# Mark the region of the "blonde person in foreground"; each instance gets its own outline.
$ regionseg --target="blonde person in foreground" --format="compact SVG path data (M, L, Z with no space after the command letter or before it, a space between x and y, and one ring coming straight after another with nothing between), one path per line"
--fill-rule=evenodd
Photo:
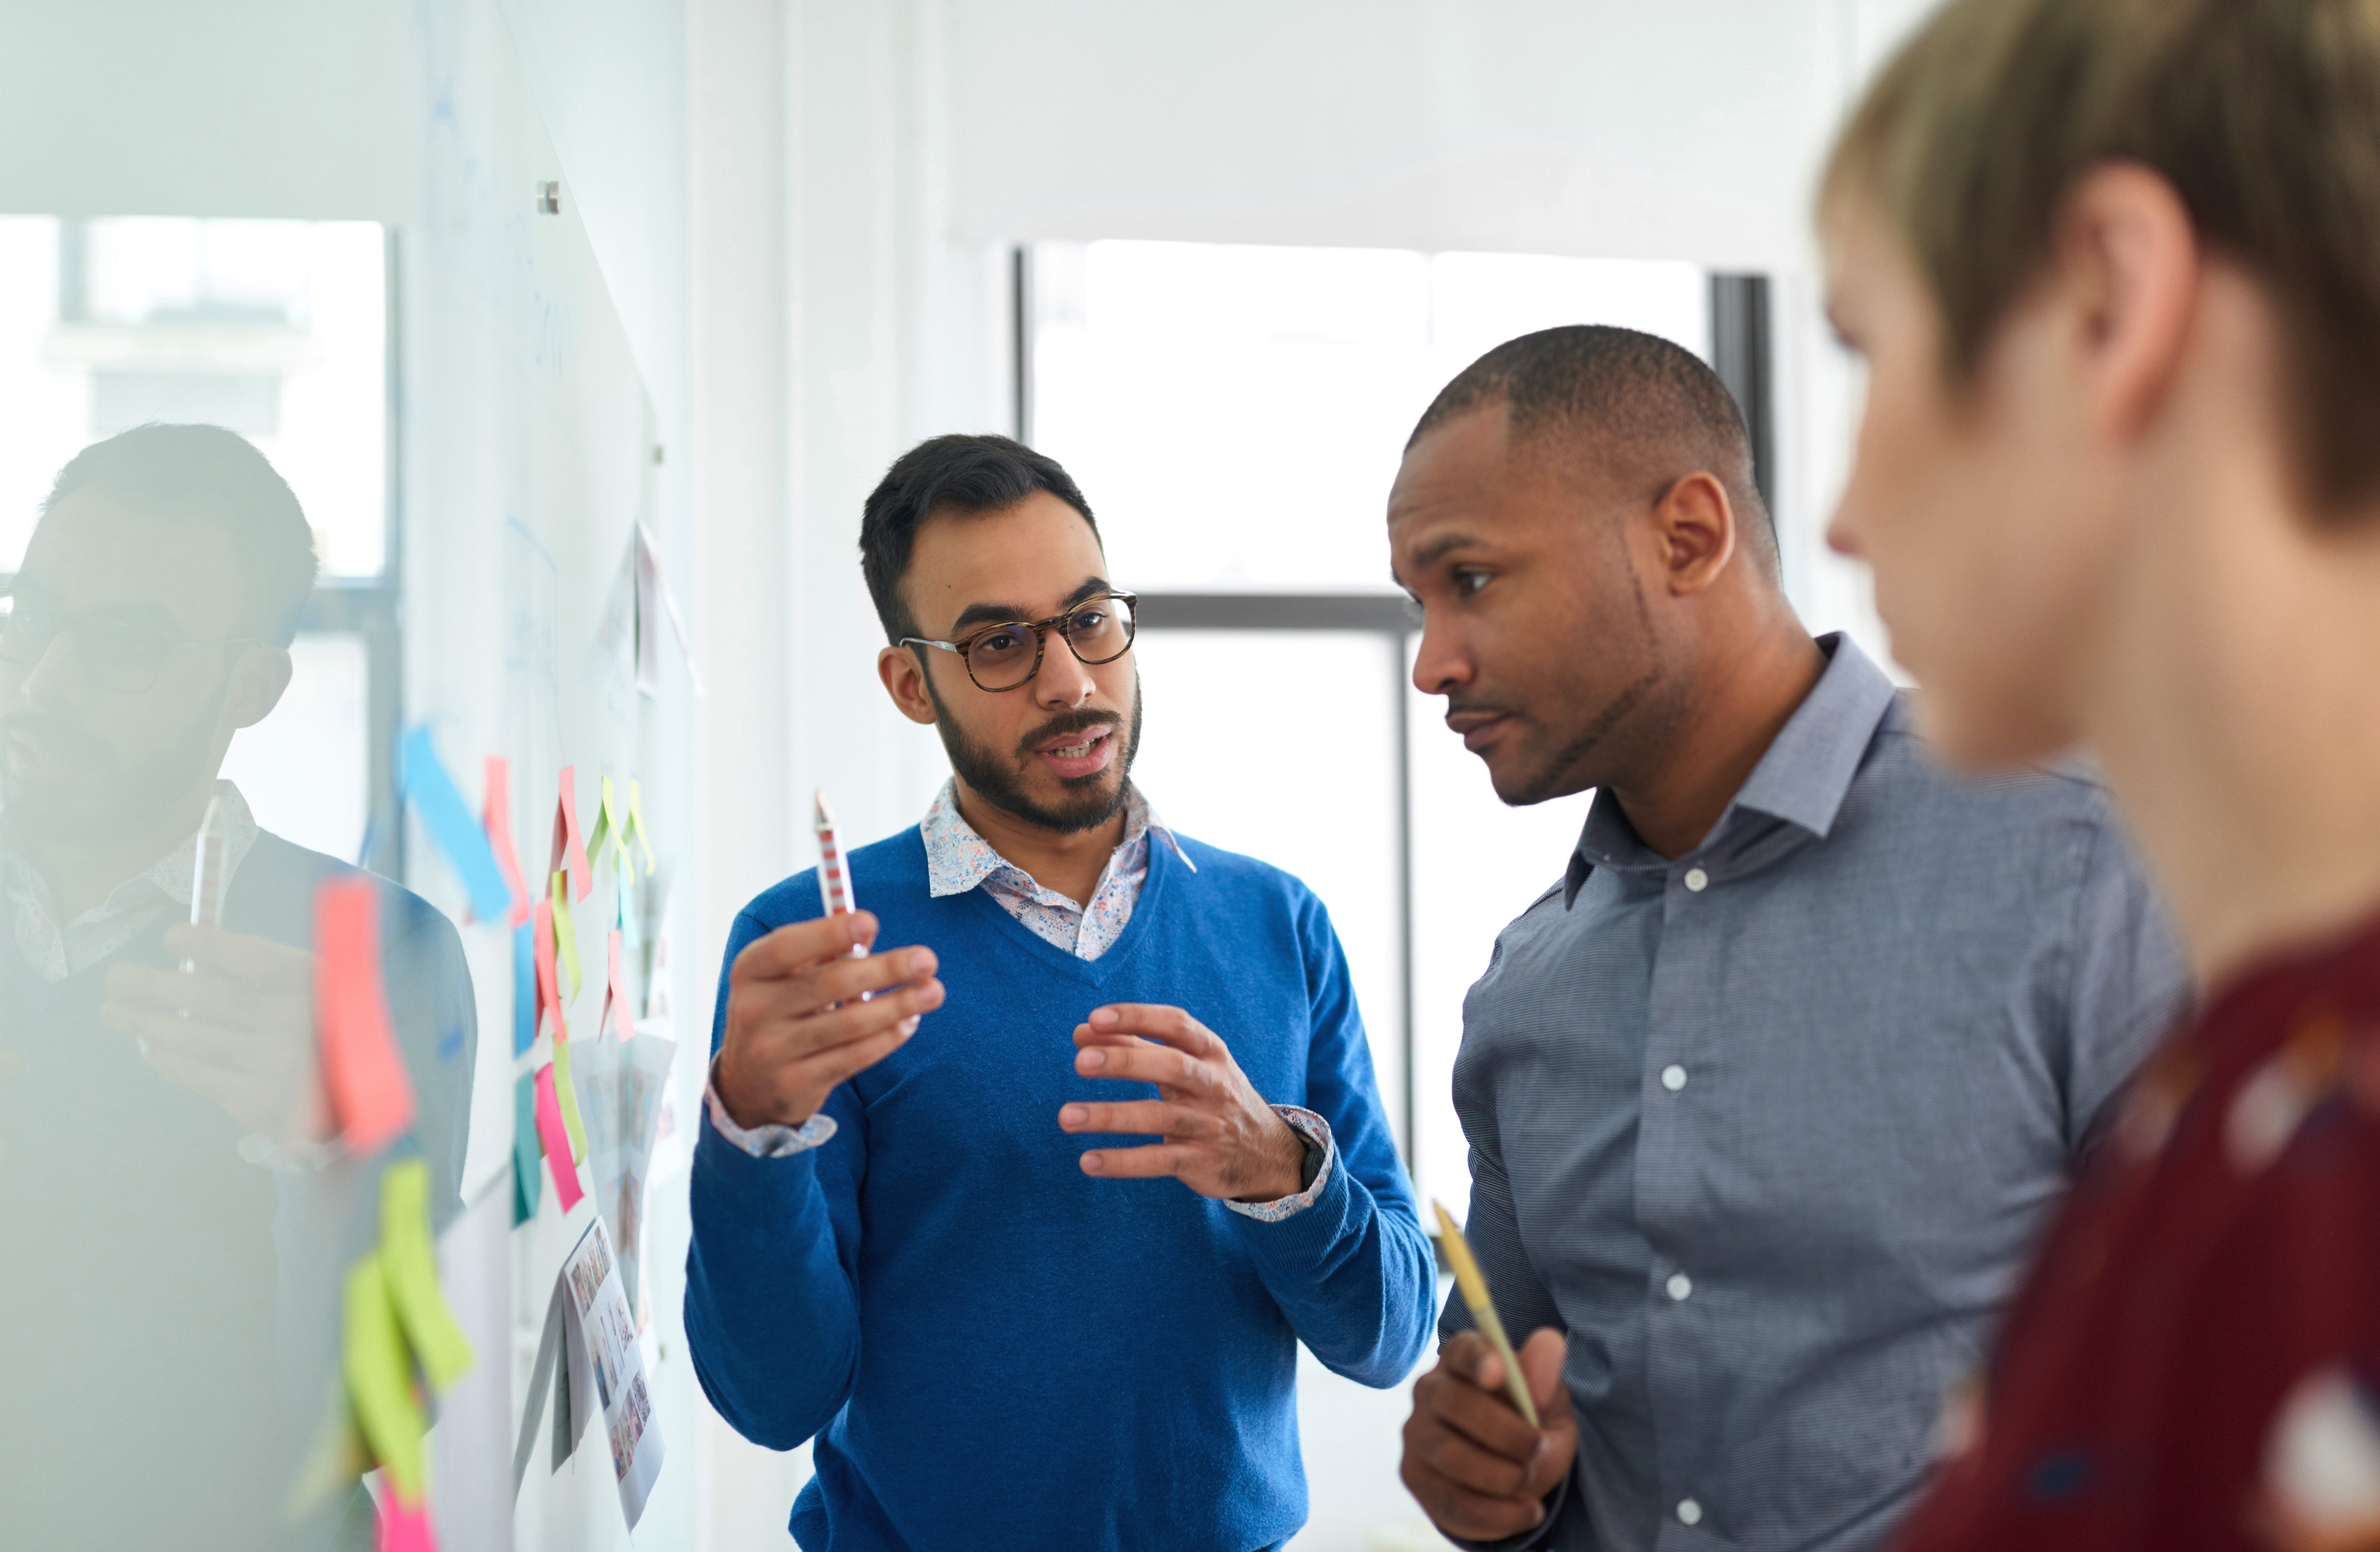
M2380 1547L2380 6L2366 0L1961 0L1936 15L1873 87L1837 149L1819 205L1834 323L1872 370L1856 467L1831 537L1872 564L1897 653L1921 680L1940 746L1966 765L2002 768L2086 743L2132 819L2208 987L2201 1011L2137 1079L2112 1136L2052 1231L1984 1381L1951 1406L1941 1473L1903 1543L1914 1552Z

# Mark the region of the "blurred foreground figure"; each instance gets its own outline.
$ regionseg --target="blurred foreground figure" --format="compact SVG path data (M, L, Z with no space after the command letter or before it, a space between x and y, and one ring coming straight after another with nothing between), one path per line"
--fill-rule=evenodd
M357 870L263 831L220 767L234 734L271 712L291 680L290 643L317 568L310 532L289 489L253 447L218 427L150 425L88 448L62 470L0 610L0 1244L6 1257L6 1406L0 1409L0 1544L30 1547L259 1547L370 1543L370 1516L351 1469L298 1496L303 1459L336 1419L340 1274L379 1234L377 1163L347 1158L334 1136L315 1057L311 930L315 884ZM389 884L379 890L385 973L440 1219L455 1204L474 1033L470 993L455 928L416 897ZM190 927L200 824L212 803L224 880L221 928Z
M1820 205L1835 324L1872 370L1858 459L1831 537L1876 566L1878 601L1949 753L1976 767L2027 761L2080 740L2099 753L2211 988L2202 1014L2147 1067L2012 1312L1985 1386L1945 1431L1954 1451L1907 1542L1917 1549L2342 1548L2380 1547L2380 7L2367 0L1961 0L1930 21L1874 86L1838 149Z
M1890 682L1846 637L1810 637L1787 602L1740 415L1716 373L1679 346L1621 329L1570 327L1509 341L1456 377L1420 420L1391 493L1388 520L1395 574L1426 611L1414 673L1511 804L1598 789L1563 879L1503 931L1466 1004L1453 1097L1472 1150L1468 1236L1488 1277L1545 1426L1524 1423L1460 1301L1448 1303L1439 1366L1417 1382L1402 1476L1441 1529L1523 1547L1865 1551L1885 1543L1923 1486L1941 1394L1974 1365L2073 1163L2096 1143L2108 1100L2166 1027L2183 988L2183 966L2100 787L2078 772L2034 772L1987 783L1952 779L1933 763Z

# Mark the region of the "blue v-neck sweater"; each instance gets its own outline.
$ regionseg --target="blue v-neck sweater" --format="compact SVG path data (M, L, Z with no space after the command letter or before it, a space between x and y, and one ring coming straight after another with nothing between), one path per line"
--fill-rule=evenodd
M1342 951L1319 901L1296 879L1265 864L1183 840L1196 873L1158 845L1130 924L1099 961L1082 962L1041 940L979 890L931 898L921 835L913 829L850 855L856 899L881 919L880 943L933 947L949 996L903 1049L834 1091L825 1106L839 1129L822 1147L779 1159L749 1157L702 1122L693 1173L686 1325L697 1372L713 1405L747 1438L783 1449L816 1436L814 1477L795 1503L791 1530L807 1552L941 1552L960 1548L1240 1552L1274 1546L1302 1524L1307 1509L1293 1396L1298 1340L1333 1370L1378 1388L1399 1383L1420 1357L1433 1321L1435 1270L1386 1122ZM1084 1175L1080 1152L1154 1139L1066 1134L1055 1119L1064 1102L1154 1097L1152 1086L1078 1077L1071 1033L1094 1007L1122 1001L1180 1005L1218 1034L1267 1101L1310 1108L1330 1123L1338 1159L1314 1205L1277 1223L1245 1218L1170 1179L1116 1182ZM768 930L820 914L815 873L804 872L759 896L735 921L725 962Z

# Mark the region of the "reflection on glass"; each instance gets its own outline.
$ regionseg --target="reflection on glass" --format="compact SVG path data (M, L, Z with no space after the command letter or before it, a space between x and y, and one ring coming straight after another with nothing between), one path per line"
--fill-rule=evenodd
M137 217L91 220L0 215L0 411L12 434L0 447L0 571L15 567L50 477L82 445L148 422L212 422L240 433L267 455L295 491L313 527L325 573L337 576L375 576L384 568L387 473L387 304L383 228L376 224Z
M1607 322L1643 329L1709 353L1706 273L1684 263L1504 255L1106 241L1034 249L1031 439L1101 494L1099 517L1117 572L1148 592L1169 588L1384 588L1388 582L1382 513L1406 435L1439 387L1483 351L1512 336L1560 323Z
M226 754L273 716L292 681L291 642L317 575L316 538L291 487L250 442L218 425L145 425L87 447L67 461L42 499L0 621L0 1243L7 1247L11 1357L0 1428L0 1542L40 1547L370 1546L370 1504L337 1447L346 1425L337 1380L342 1275L380 1239L381 1170L401 1158L427 1163L433 1221L455 1210L476 1037L472 996L455 928L414 895L280 834L269 758L251 790L224 775ZM413 1112L406 1140L365 1158L345 1147L318 1058L317 1002L324 988L358 984L314 939L318 888L343 879L370 900L381 984ZM285 758L300 780L320 778L310 750ZM294 1500L310 1457L328 1462ZM191 926L206 915L219 888L221 926Z

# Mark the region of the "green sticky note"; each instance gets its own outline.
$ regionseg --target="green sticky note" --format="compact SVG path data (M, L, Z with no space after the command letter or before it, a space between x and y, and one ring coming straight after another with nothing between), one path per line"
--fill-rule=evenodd
M562 969L566 973L567 986L561 993L565 1003L575 1000L580 990L583 977L577 944L569 904L569 891L566 871L553 874L552 888L552 912L557 952Z
M557 1034L552 1048L553 1057L552 1065L554 1073L558 1104L572 1146L574 1165L585 1161L588 1145L576 1096L569 1056L570 1042Z
M536 1089L533 1074L522 1074L516 1082L516 1146L514 1155L514 1224L517 1226L535 1218L542 1192L536 1110Z
M346 1282L343 1368L351 1404L366 1441L400 1499L416 1504L421 1501L426 1475L424 1439L426 1421L405 1354L404 1337L378 1252L365 1255L350 1270Z
M384 1277L406 1336L433 1391L443 1394L471 1366L475 1355L445 1301L438 1279L431 1235L430 1205L431 1178L427 1160L412 1158L392 1163L382 1172L381 1257Z

